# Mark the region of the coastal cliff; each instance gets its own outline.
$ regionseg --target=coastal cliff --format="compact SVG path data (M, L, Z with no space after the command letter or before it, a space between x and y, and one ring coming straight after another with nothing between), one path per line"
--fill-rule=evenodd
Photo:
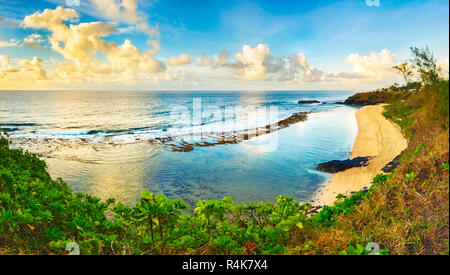
M358 106L374 105L378 104L385 103L395 102L408 99L413 92L409 92L395 91L388 90L386 91L375 91L369 92L357 93L351 96L344 101L343 104Z

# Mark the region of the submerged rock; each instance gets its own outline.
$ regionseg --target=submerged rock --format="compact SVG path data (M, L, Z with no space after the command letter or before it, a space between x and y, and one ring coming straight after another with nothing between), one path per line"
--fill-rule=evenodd
M298 112L300 113L295 113L289 117L285 119L278 122L278 127L281 129L286 128L289 126L298 122L304 121L308 118L307 117L308 112ZM274 128L276 127L271 127Z
M340 172L346 170L350 168L367 166L370 159L370 157L357 157L353 159L339 160L334 160L327 162L321 163L317 165L317 169L324 172L331 173L335 173Z

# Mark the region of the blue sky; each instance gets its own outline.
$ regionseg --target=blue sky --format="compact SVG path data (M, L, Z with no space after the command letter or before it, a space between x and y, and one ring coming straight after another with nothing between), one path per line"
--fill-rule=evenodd
M49 78L59 62L79 60L75 57L64 57L63 51L55 51L46 39L52 35L52 31L46 28L23 27L22 22L26 16L59 6L77 11L79 18L73 24L96 22L113 22L119 31L105 36L103 40L122 45L125 39L129 39L133 45L143 52L150 48L148 40L158 41L160 49L153 57L163 65L157 73L160 80L162 71L166 74L184 72L184 78L178 75L166 83L157 85L143 84L134 78L130 87L172 87L175 81L193 81L180 87L220 88L226 86L260 89L265 86L275 89L306 89L310 88L325 89L340 88L362 89L388 84L392 79L381 79L381 73L361 71L360 65L383 59L380 52L386 48L395 59L389 60L397 63L408 58L410 46L429 46L434 52L437 59L448 63L449 37L449 1L396 1L380 0L380 6L368 6L365 0L341 1L288 1L198 0L194 1L172 0L139 0L134 15L151 28L158 27L159 34L151 37L137 28L136 21L113 16L104 11L92 0L79 0L81 6L70 6L70 0L26 1L0 0L0 42L18 45L0 47L0 55L8 56L10 69L17 60L39 58ZM287 71L292 62L291 57L301 53L306 59L307 65L298 65L298 76L293 74L285 81L273 81L279 77L269 73L272 69L266 66L261 73L259 68L249 68L252 62L245 53L241 60L234 60L235 54L242 52L244 44L253 49L260 44L266 45L270 53L258 51L264 61L269 55L283 60ZM214 71L212 75L203 68L196 68L203 53L214 64L214 55L220 55L221 49L228 52L228 62L225 66L211 65ZM342 73L360 74L360 81L340 81L335 77L331 80L325 75ZM169 58L176 57L185 53L191 62L172 68L166 65ZM31 34L41 35L39 47L27 47L22 41ZM122 0L95 0L107 5L120 5ZM308 82L303 75L309 71L316 75L313 68L318 69L317 76ZM100 52L94 57L105 62L109 54ZM245 78L253 69L257 70L257 76ZM40 79L43 85L51 86L50 79ZM348 57L353 54L359 55L349 62ZM375 56L370 60L371 53L380 54ZM66 26L72 23L65 21Z

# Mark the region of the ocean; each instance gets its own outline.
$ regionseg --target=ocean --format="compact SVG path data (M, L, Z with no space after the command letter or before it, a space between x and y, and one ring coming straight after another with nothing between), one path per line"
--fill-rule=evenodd
M104 199L112 197L121 202L132 205L137 202L142 190L149 190L155 193L162 193L171 198L185 200L192 209L199 199L219 199L230 195L238 202L274 201L280 195L290 196L301 202L310 201L314 194L331 176L316 169L318 163L331 160L348 158L357 132L355 108L336 103L344 100L354 92L348 91L292 91L246 92L197 91L181 92L128 91L0 91L0 127L9 134L14 146L23 148L36 154L47 162L49 171L53 178L62 177L75 192L86 192ZM321 103L298 104L298 100L317 100Z

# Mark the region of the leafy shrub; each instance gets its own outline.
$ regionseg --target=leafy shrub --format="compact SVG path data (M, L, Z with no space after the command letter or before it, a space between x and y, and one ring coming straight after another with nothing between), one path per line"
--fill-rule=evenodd
M161 194L153 194L148 191L143 191L139 202L132 208L109 199L105 203L90 195L72 192L65 182L60 179L54 181L46 170L46 163L35 156L17 149L10 149L8 140L2 135L0 141L0 244L19 248L30 253L49 253L64 254L68 243L75 242L79 245L81 254L190 254L206 252L212 254L273 254L286 253L291 235L301 233L308 218L307 213L311 206L307 204L302 205L285 196L279 196L276 203L255 203L234 205L234 200L229 197L219 200L200 200L192 215L187 213L187 204L179 200L172 200Z

